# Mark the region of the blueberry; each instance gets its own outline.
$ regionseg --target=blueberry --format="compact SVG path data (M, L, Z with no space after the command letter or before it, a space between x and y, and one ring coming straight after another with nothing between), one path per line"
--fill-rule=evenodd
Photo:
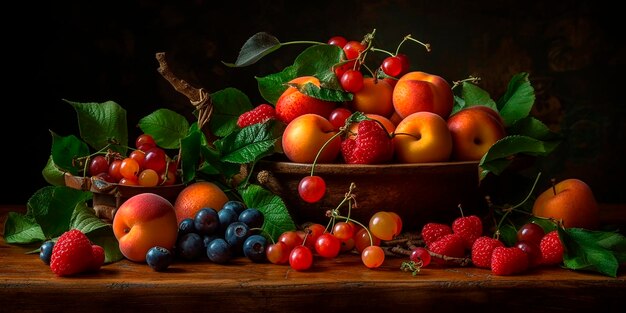
M149 266L155 271L164 271L172 264L173 260L173 255L171 251L163 247L155 246L148 250L146 257L146 261Z
M52 241L46 241L41 245L40 250L40 259L47 265L51 264L50 263L52 252L54 246L54 242Z
M198 234L206 235L210 235L215 233L219 230L220 224L218 213L215 209L211 208L203 208L197 212L194 219L194 225L196 230Z
M235 210L228 208L224 208L218 212L219 219L220 223L220 228L219 233L223 235L224 234L227 227L229 225L234 222L238 221L238 217L239 215Z
M203 244L205 249L207 248L210 242L220 237L216 235L204 235L203 238Z
M230 245L222 238L217 238L209 243L206 252L209 259L213 262L221 264L228 262L232 257L232 253Z
M264 217L261 211L255 208L249 208L242 211L238 218L238 221L245 223L251 228L259 228L263 227Z
M246 223L240 222L234 222L229 225L226 229L224 236L225 241L233 248L233 253L240 253L242 248L243 243L250 234L250 229Z
M231 201L227 201L223 206L222 209L230 209L234 210L237 214L237 215L241 214L242 211L246 209L246 207L244 203L240 201L234 200L229 200Z
M259 263L267 261L266 253L267 239L261 235L255 234L248 237L244 242L243 247L243 251L244 255L254 262Z
M178 236L179 237L181 237L186 234L196 232L194 219L190 218L185 218L179 223Z
M189 261L196 260L200 257L202 252L204 248L204 243L203 239L199 234L195 233L188 233L179 238L177 242L177 254L184 259Z

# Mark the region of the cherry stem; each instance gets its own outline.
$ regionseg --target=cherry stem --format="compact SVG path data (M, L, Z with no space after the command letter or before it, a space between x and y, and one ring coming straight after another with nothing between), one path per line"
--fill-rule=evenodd
M470 82L476 84L481 80L480 77L475 77L470 75L468 78L462 80L454 81L453 82L453 86L450 88L453 90L460 85L465 82Z
M315 41L289 41L291 42L287 42L281 43L278 45L283 46L295 44L308 44L323 45L327 44L327 43Z
M431 52L431 45L428 43L424 43L414 38L409 34L405 36L398 46L396 50L396 55L397 55L401 46L405 41L409 40L417 43L423 46L427 51L427 52Z
M310 176L313 176L314 174L314 169L317 163L317 161L322 152L329 143L331 142L337 137L345 132L345 127L341 127L339 131L329 138L318 151L312 165Z
M551 178L551 181L553 193L555 196L557 193L555 185L556 185L556 180L555 178Z
M531 188L530 192L529 192L524 200L516 205L509 208L505 209L505 214L503 215L496 228L498 232L502 224L505 219L511 212L515 211L527 214L529 214L528 212L522 211L517 211L516 208L517 208L524 204L530 198L533 193L538 181L541 176L541 172L539 172Z

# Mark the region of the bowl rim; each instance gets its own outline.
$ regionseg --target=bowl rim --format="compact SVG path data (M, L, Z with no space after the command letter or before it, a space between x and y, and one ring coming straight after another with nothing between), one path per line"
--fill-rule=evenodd
M449 162L410 163L401 163L379 164L374 165L364 164L325 163L315 164L315 172L322 173L330 173L339 171L362 172L371 172L388 171L397 172L408 171L431 170L443 169L476 167L477 172L479 169L479 161L451 161ZM263 167L270 168L274 170L285 171L297 173L304 172L310 172L313 164L309 163L300 163L285 161L260 160L257 164Z

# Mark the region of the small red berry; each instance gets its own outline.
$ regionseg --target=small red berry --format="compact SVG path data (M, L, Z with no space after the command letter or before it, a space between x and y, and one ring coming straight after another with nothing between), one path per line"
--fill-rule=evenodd
M559 264L563 262L563 257L564 249L559 237L557 230L553 230L545 235L541 240L540 244L541 258L541 263L547 265L554 265Z

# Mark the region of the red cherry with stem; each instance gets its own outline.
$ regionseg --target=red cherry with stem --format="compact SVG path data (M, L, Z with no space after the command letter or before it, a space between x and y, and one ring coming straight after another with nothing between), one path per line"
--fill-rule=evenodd
M135 143L135 147L139 149L139 148L143 146L144 148L151 147L156 147L156 143L154 139L151 135L147 134L140 134L136 139Z
M409 258L412 261L419 265L421 267L425 267L430 264L431 260L431 256L427 249L426 249L422 247L417 247L416 249L412 251Z
M313 259L313 255L310 249L305 246L300 245L293 248L289 256L289 263L291 267L295 270L299 271L303 271L309 269L312 265Z
M109 166L108 162L105 156L101 155L96 155L96 156L92 158L89 164L89 175L92 176L97 176L98 174L108 172Z
M339 128L345 126L346 119L350 117L352 113L349 109L341 107L334 109L331 113L329 117L329 120L336 130L339 130Z
M364 265L369 268L376 268L380 267L383 263L385 258L384 250L380 246L376 246L372 245L365 248L361 254L361 258Z
M348 60L355 59L359 56L359 54L365 50L366 46L365 45L358 41L349 41L343 46L343 50Z
M399 75L402 72L403 68L401 59L395 56L392 56L385 58L381 66L382 69L384 73L390 76L395 77Z
M521 242L524 241L532 243L539 244L545 233L544 229L536 223L529 222L525 224L518 230L517 235L517 242Z
M341 248L341 241L337 237L330 233L325 233L320 235L315 242L315 251L321 256L327 258L332 258L336 257L339 253Z
M341 48L342 48L346 45L347 41L347 40L345 37L341 36L334 36L330 38L327 43L331 45L335 45Z
M302 178L298 186L298 191L301 199L309 203L315 203L321 200L325 194L326 190L326 184L324 180L320 176L313 175Z
M410 68L410 63L409 58L407 55L400 53L398 53L395 57L399 59L400 59L402 67L401 66L402 69L400 73L399 74L401 75L406 73L409 72Z
M289 247L283 242L280 241L267 246L266 251L266 256L269 262L276 264L285 264L288 262L290 254Z
M349 69L343 73L340 79L340 83L342 87L345 91L354 93L359 91L364 87L363 75L360 71L356 70Z
M332 233L339 239L342 240L347 240L353 237L354 235L354 228L351 223L345 222L337 222L333 227Z

